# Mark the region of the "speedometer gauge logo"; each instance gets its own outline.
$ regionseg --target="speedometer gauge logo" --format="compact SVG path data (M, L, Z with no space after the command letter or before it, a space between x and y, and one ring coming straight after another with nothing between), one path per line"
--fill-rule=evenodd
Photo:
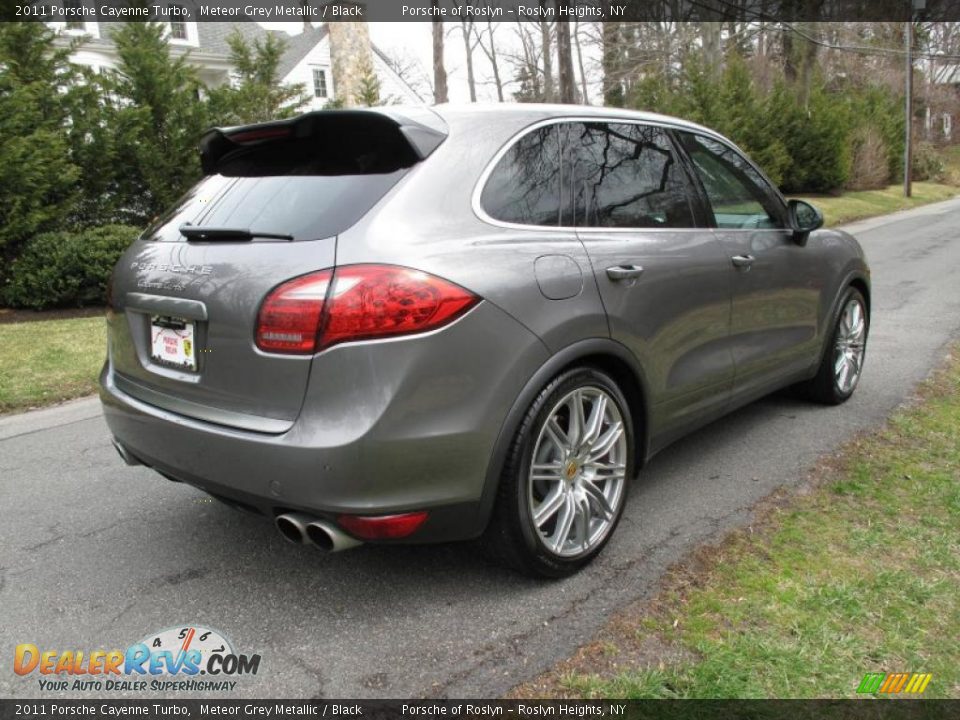
M187 659L189 652L192 664L200 668L200 674L204 674L214 655L218 655L222 658L235 655L230 641L219 631L199 625L192 625L168 628L144 637L140 642L148 648L152 654L157 653L170 652L173 658Z

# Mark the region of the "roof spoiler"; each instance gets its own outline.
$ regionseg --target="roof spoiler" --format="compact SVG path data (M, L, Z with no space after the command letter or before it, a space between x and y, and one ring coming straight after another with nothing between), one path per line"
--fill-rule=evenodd
M365 124L371 132L397 133L399 139L405 141L420 161L426 159L448 136L448 127L437 114L426 108L380 108L372 110L328 110L309 112L290 119L226 128L211 128L200 139L201 165L204 174L214 174L221 159L234 150L247 146L284 138L305 138L320 133L335 132L337 125L359 123Z

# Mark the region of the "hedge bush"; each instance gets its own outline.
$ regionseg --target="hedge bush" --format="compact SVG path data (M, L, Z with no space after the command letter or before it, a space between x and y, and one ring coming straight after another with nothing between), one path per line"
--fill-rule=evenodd
M940 182L945 178L946 168L942 153L929 142L923 141L915 144L912 159L912 179L919 181Z
M108 280L119 257L141 231L136 227L124 225L108 225L74 232L61 231L39 234L28 240L19 256L11 265L3 295L6 304L12 307L40 310L48 308L105 304Z
M889 166L889 154L882 135L874 126L865 125L854 130L851 136L852 155L850 176L845 189L858 191L882 189L886 187L890 179Z

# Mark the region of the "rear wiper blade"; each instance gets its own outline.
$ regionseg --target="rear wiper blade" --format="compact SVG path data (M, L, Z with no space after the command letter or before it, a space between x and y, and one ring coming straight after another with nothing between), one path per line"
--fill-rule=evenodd
M292 241L294 236L287 234L263 232L244 228L214 227L208 226L196 226L188 224L184 224L179 227L179 232L189 240L210 241L249 241L255 238L274 239Z

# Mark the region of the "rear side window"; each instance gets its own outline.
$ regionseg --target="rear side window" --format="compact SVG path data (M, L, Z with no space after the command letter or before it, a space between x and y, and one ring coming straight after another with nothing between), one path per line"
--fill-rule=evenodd
M731 148L713 139L690 133L680 133L684 147L689 155L710 202L717 227L724 229L760 229L783 228L781 217L762 177L745 158Z
M233 228L293 236L295 240L321 239L338 234L356 222L380 200L409 170L418 161L411 147L397 135L384 132L382 128L364 128L360 122L349 127L339 126L336 132L321 132L305 137L282 137L238 146L218 160L214 173L203 179L145 233L147 239L173 241L182 240L178 228L185 223L200 226Z
M572 123L567 126L574 210L577 227L647 228L690 228L695 226L690 200L693 192L688 176L678 161L672 142L663 129L653 126L629 123Z
M560 126L553 124L532 130L524 135L512 145L499 161L488 178L481 195L480 205L490 217L500 221L527 225L554 226L561 224L561 177L562 161L560 135Z

